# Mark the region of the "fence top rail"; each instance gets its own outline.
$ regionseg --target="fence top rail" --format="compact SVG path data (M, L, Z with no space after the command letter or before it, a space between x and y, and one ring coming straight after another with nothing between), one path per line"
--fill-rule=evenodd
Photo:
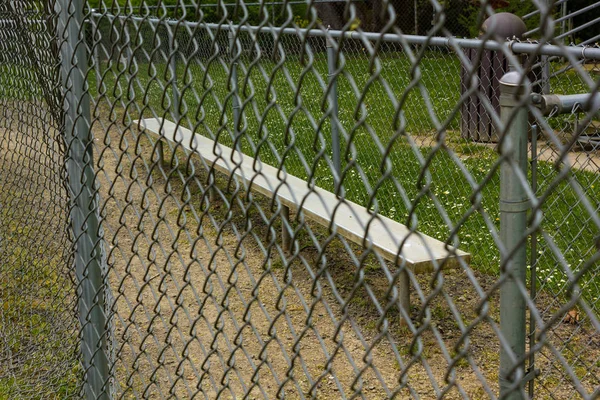
M292 0L288 1L279 1L257 2L245 2L243 5L247 7L252 6L262 6L266 7L276 5L292 5L296 4L301 5L307 5L306 1L298 0ZM188 8L194 8L197 6L193 4L153 5L149 5L145 4L140 7L132 7L151 10L158 9L176 9L182 10ZM224 6L225 7L231 7L240 6L239 3L234 2L232 3L208 3L202 4L202 7L208 7L215 8ZM340 3L344 3L348 0L313 0L311 4ZM349 0L353 2L363 2L367 0Z
M522 19L525 20L530 18L536 15L541 13L541 11L539 8L523 16ZM554 6L557 6L567 2L569 0L558 0L553 3Z
M0 19L0 25L14 25L23 23L23 21L19 20L11 19ZM29 24L34 24L38 23L45 24L46 22L45 20L39 19L31 20L33 19L25 19L24 22Z
M597 2L575 11L571 13L558 18L554 20L554 23L562 22L589 11L597 7L600 7L600 2ZM540 31L540 26L529 31L524 34L525 37L537 32ZM562 36L570 34L572 32L568 31L560 35Z
M514 54L536 54L548 56L564 56L568 55L578 59L600 60L600 48L587 46L564 46L515 41L499 42L493 40L473 39L450 37L436 37L413 35L401 35L393 33L380 34L372 32L293 28L210 23L177 20L162 18L144 17L129 15L117 15L102 13L92 10L91 16L113 19L117 19L141 22L160 23L172 26L183 25L192 28L200 26L212 30L239 31L256 33L260 32L278 34L319 37L355 39L380 40L384 42L406 43L411 44L451 48L455 46L463 48L483 48L489 50L503 50L507 45Z

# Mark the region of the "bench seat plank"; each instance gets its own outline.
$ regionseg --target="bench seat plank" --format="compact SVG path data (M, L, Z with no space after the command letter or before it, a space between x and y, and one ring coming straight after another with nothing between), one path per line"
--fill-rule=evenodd
M386 260L395 262L398 251L402 245L400 257L415 274L434 270L433 260L440 262L445 259L444 268L456 267L460 257L468 264L470 255L431 237L418 233L411 233L406 226L381 215L376 216L364 207L347 200L340 201L336 195L318 187L310 188L307 182L223 145L203 136L181 127L176 130L176 124L171 121L151 118L133 122L138 123L140 128L160 136L174 143L178 143L185 149L198 154L217 170L228 175L234 174L242 180L248 189L255 190L269 197L276 196L282 204L295 209L302 208L305 216L326 227L330 227L349 240L362 246L372 246Z

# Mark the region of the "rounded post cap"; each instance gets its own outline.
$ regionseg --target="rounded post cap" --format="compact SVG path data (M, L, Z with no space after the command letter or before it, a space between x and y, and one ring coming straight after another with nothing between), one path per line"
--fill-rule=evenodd
M527 27L521 18L511 13L505 12L501 12L493 15L486 19L482 25L481 28L482 33L489 33L498 41L503 41L507 39L512 39L513 37L517 39L522 39L523 35L527 31Z
M499 82L501 85L510 86L524 86L525 82L522 74L516 71L510 71L505 74L501 77Z

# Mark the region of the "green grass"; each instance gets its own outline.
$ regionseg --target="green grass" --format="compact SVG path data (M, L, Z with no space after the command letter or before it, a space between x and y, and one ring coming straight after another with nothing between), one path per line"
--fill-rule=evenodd
M379 75L383 78L372 81L368 61L364 56L347 57L344 68L352 78L341 76L338 83L340 122L352 144L349 148L342 146L345 196L349 199L405 224L411 224L409 213L418 217L418 231L442 240L447 240L453 224L463 221L459 231L460 248L472 254L472 264L482 272L497 273L500 253L481 214L477 212L461 221L473 206L473 187L488 179L481 191L481 201L474 206L488 213L495 228L499 228L499 173L489 176L498 156L492 148L461 138L459 131L460 112L452 113L460 97L460 66L454 57L441 53L427 53L420 63L422 87L408 90L411 80L411 66L407 58L397 52L382 55ZM327 190L334 190L332 176L325 158L331 155L330 125L322 80L328 76L325 54L318 53L311 68L305 68L298 58L291 56L285 63L286 72L271 61L262 61L248 71L249 59L239 69L239 92L244 103L239 146L243 151L271 165L285 165L288 172L303 179L310 179ZM185 121L199 133L229 146L234 144L229 79L226 70L218 61L202 65L178 66L178 86L185 101L181 111ZM96 78L91 72L89 78L92 94L98 100L122 106L127 117L132 119L152 117L151 109L159 116L172 120L170 73L165 64L139 64L126 71L114 63L107 68L104 64L101 94L96 93ZM595 252L593 238L597 233L574 190L565 182L560 182L545 203L543 230L550 235L564 255L565 262L576 270ZM540 238L539 276L545 287L555 293L563 292L566 276L559 266L560 257L552 254L545 239ZM583 186L596 210L600 197L598 174L583 171L572 171L570 176ZM558 174L550 163L540 162L538 172L540 178L539 193L543 194ZM574 85L577 76L570 72L553 84L567 93L583 91L582 84ZM444 138L445 148L435 149L437 128L425 102L429 101L436 118L447 127ZM584 286L592 290L589 299L594 301L600 291L600 279L591 272L585 276ZM395 107L388 94L397 100L406 94L401 120L394 121ZM353 85L361 90L367 86L361 110ZM420 177L424 160L429 158L428 176ZM455 157L459 157L470 178L466 177ZM409 136L422 142L419 146L412 145ZM366 184L376 195L369 198ZM429 97L426 101L419 90L427 92Z
M20 100L27 100L38 99L42 97L42 92L39 86L33 69L17 65L4 64L0 64L0 100L4 99L13 101Z
M61 274L60 256L58 252L37 250L42 246L38 233L23 223L21 219L6 207L1 215L0 232L2 232L2 262L0 277L0 337L2 341L0 372L0 399L62 399L76 395L79 389L80 372L77 353L77 333L71 329L77 324L71 319L72 306L67 277Z
M345 60L345 74L338 80L339 118L347 137L351 138L351 146L341 148L344 171L343 183L346 197L405 224L410 224L410 213L418 218L418 231L445 241L450 232L449 224L462 223L459 232L460 248L472 253L472 263L477 269L491 273L497 272L499 257L497 248L481 214L476 212L462 222L463 217L472 207L473 184L477 185L489 178L482 190L481 202L476 207L487 212L496 228L498 224L499 177L497 173L488 176L498 157L493 149L461 138L459 131L460 110L453 110L460 101L460 65L455 56L441 52L427 52L419 65L421 87L409 88L414 72L407 58L402 53L382 53L377 72L381 79L375 79L367 58L362 54L348 55ZM283 164L288 172L303 179L311 179L326 190L333 190L333 180L327 160L332 152L330 136L331 126L324 94L327 76L327 61L324 53L316 53L310 69L296 56L287 56L285 71L272 60L264 59L257 66L249 67L251 60L245 59L239 69L239 91L244 102L241 140L237 143L243 151L275 166ZM174 120L171 98L170 72L164 63L138 64L125 71L124 66L114 63L102 65L102 85L98 93L95 71L91 70L88 77L92 97L101 103L117 105L113 110L129 119L146 118L156 115ZM185 124L195 128L196 132L233 147L232 100L226 68L217 59L209 63L184 65L179 62L177 72L178 86L184 100L181 112ZM597 234L574 190L563 181L555 188L545 204L543 229L553 238L568 264L577 269L594 253L593 238ZM561 258L549 251L545 238L541 238L539 265L541 279L554 292L561 291L565 276L558 264ZM573 70L552 79L552 86L558 94L584 92L587 88ZM597 210L599 195L598 174L574 170L570 175L584 187ZM539 162L540 194L544 193L557 175L551 164ZM430 108L439 122L446 126L443 149L435 149L437 129ZM589 277L595 298L600 289L597 279L590 273ZM389 96L403 102L400 118L395 118L396 107ZM420 177L424 162L429 157L428 176ZM353 87L366 91L360 103ZM466 177L454 157L458 157L470 176ZM443 218L437 207L442 207L447 216ZM564 118L550 122L564 125ZM562 68L561 64L553 64L552 70ZM414 146L411 139L419 140L419 146ZM425 100L420 90L430 96Z

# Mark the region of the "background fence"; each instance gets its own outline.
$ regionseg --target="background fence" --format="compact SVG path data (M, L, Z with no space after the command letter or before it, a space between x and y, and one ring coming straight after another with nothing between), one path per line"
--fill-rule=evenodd
M594 43L595 19L563 25L597 9L594 5L566 6L567 1L522 10L525 38L506 41L481 27L485 18L463 18L459 34L453 26L458 5L422 4L436 10L428 26L417 17L414 33L405 27L403 6L384 3L288 3L180 5L79 3L63 0L55 2L0 4L0 372L0 397L17 398L239 398L497 398L595 398L599 391L600 360L598 312L600 240L598 83L600 50ZM429 261L412 262L409 255L416 246ZM457 38L482 31L480 39ZM565 34L580 45L565 46ZM350 233L346 228L353 218L359 221ZM344 8L334 15L330 5ZM496 13L489 4L485 17Z

